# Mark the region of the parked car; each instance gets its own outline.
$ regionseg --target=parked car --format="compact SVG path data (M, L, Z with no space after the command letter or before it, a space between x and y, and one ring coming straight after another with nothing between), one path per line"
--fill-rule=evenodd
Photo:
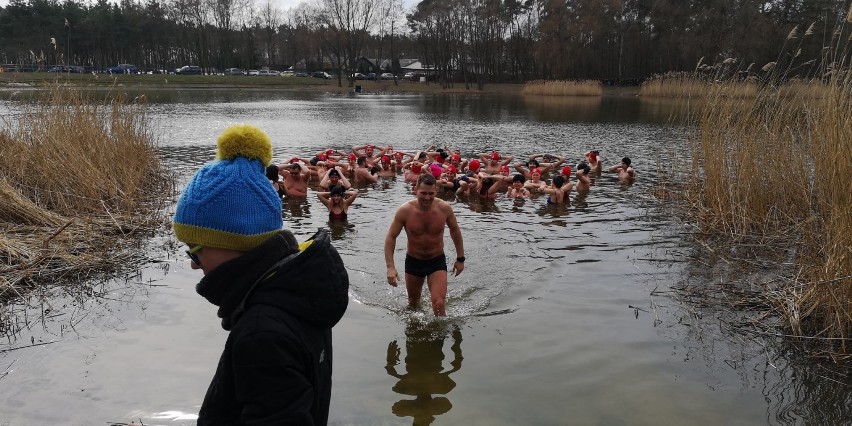
M365 75L357 72L353 74L353 78L356 80L363 80L365 79Z
M270 71L266 69L262 69L260 70L259 70L257 75L262 76L266 76L270 75L269 72Z
M239 68L229 68L224 71L224 75L243 75L245 74L243 70Z
M292 75L295 77L309 77L311 76L307 73L303 72L296 72Z
M49 69L48 68L48 72L56 72L60 73L67 72L71 72L71 68L63 65L57 65L59 66L54 66Z
M374 73L368 73L366 76L366 80L375 80L377 79L377 75Z
M110 74L136 74L140 71L138 69L135 65L129 64L120 64L115 67L108 68L107 71Z
M385 80L391 80L395 79L395 78L394 74L390 73L382 73L379 77L380 79Z
M257 70L248 70L247 75L252 76L257 76L259 75L259 71Z
M175 70L175 74L184 75L201 75L202 71L200 67L196 66L184 66Z
M280 76L281 73L279 71L275 70L269 70L268 73L269 76Z
M331 75L323 71L316 71L311 74L312 77L317 78L327 79L331 79Z

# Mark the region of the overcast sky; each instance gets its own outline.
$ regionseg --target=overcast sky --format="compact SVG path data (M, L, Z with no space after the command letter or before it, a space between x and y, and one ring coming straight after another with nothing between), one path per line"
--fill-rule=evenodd
M272 0L273 3L278 5L279 8L283 9L291 7L296 5L300 3L305 0ZM4 7L9 4L10 0L0 0L0 6ZM61 4L64 0L59 0ZM118 1L111 1L114 2Z
M290 8L297 5L306 0L270 0L275 4L282 10ZM403 3L406 8L410 8L411 7L419 2L419 0L403 0ZM9 0L0 0L0 6L4 7L9 4ZM260 0L256 0L259 4L265 1ZM58 0L61 2L64 0Z

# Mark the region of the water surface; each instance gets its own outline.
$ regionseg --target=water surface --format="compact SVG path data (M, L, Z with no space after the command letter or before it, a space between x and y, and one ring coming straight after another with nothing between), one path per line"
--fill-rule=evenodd
M164 158L184 182L201 165L214 157L216 137L230 124L246 122L262 127L273 139L275 158L281 161L329 147L343 150L356 144L393 145L397 150L412 151L431 144L459 147L465 156L496 150L519 159L540 152L562 155L574 166L584 151L599 149L607 166L629 155L640 174L635 184L625 185L607 173L597 178L590 194L565 207L548 206L541 197L520 201L501 198L492 203L448 197L462 226L467 260L464 274L450 279L447 319L437 319L427 312L405 312L405 291L386 285L382 246L394 208L411 197L411 187L397 177L360 188L347 225L330 227L351 279L350 308L334 332L334 383L330 423L344 425L461 424L484 425L551 424L842 424L850 418L850 387L794 358L722 330L711 312L699 312L668 297L670 287L698 277L689 271L703 268L673 215L650 195L656 184L656 161L667 161L664 147L679 146L679 129L666 124L675 111L670 104L627 98L558 100L479 95L340 96L235 91L150 93L152 116ZM152 240L150 253L160 261L103 288L103 298L75 303L73 296L30 300L32 308L8 348L24 347L29 342L47 344L0 353L0 424L100 424L141 419L146 424L192 424L226 338L212 306L193 291L201 273L190 269L179 244L167 237ZM286 227L303 239L327 224L327 210L311 195L307 202L284 202L282 212ZM397 242L396 264L402 265L405 234ZM46 306L54 313L37 321ZM448 256L455 255L447 234Z

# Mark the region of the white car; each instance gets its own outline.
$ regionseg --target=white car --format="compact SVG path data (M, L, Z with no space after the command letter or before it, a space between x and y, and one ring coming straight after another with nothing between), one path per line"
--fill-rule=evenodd
M395 78L394 74L390 73L383 73L378 77L382 80L391 80Z
M257 70L248 70L247 75L252 76L257 76L259 75L259 71Z

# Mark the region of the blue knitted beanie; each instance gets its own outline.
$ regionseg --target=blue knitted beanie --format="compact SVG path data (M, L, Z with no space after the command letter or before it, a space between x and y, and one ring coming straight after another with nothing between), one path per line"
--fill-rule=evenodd
M265 175L265 168L272 160L272 148L270 139L262 130L250 125L235 125L226 129L218 139L216 160L203 166L188 182L178 202L173 221L174 232L179 241L190 244L244 251L253 249L281 230L283 225L281 200Z

